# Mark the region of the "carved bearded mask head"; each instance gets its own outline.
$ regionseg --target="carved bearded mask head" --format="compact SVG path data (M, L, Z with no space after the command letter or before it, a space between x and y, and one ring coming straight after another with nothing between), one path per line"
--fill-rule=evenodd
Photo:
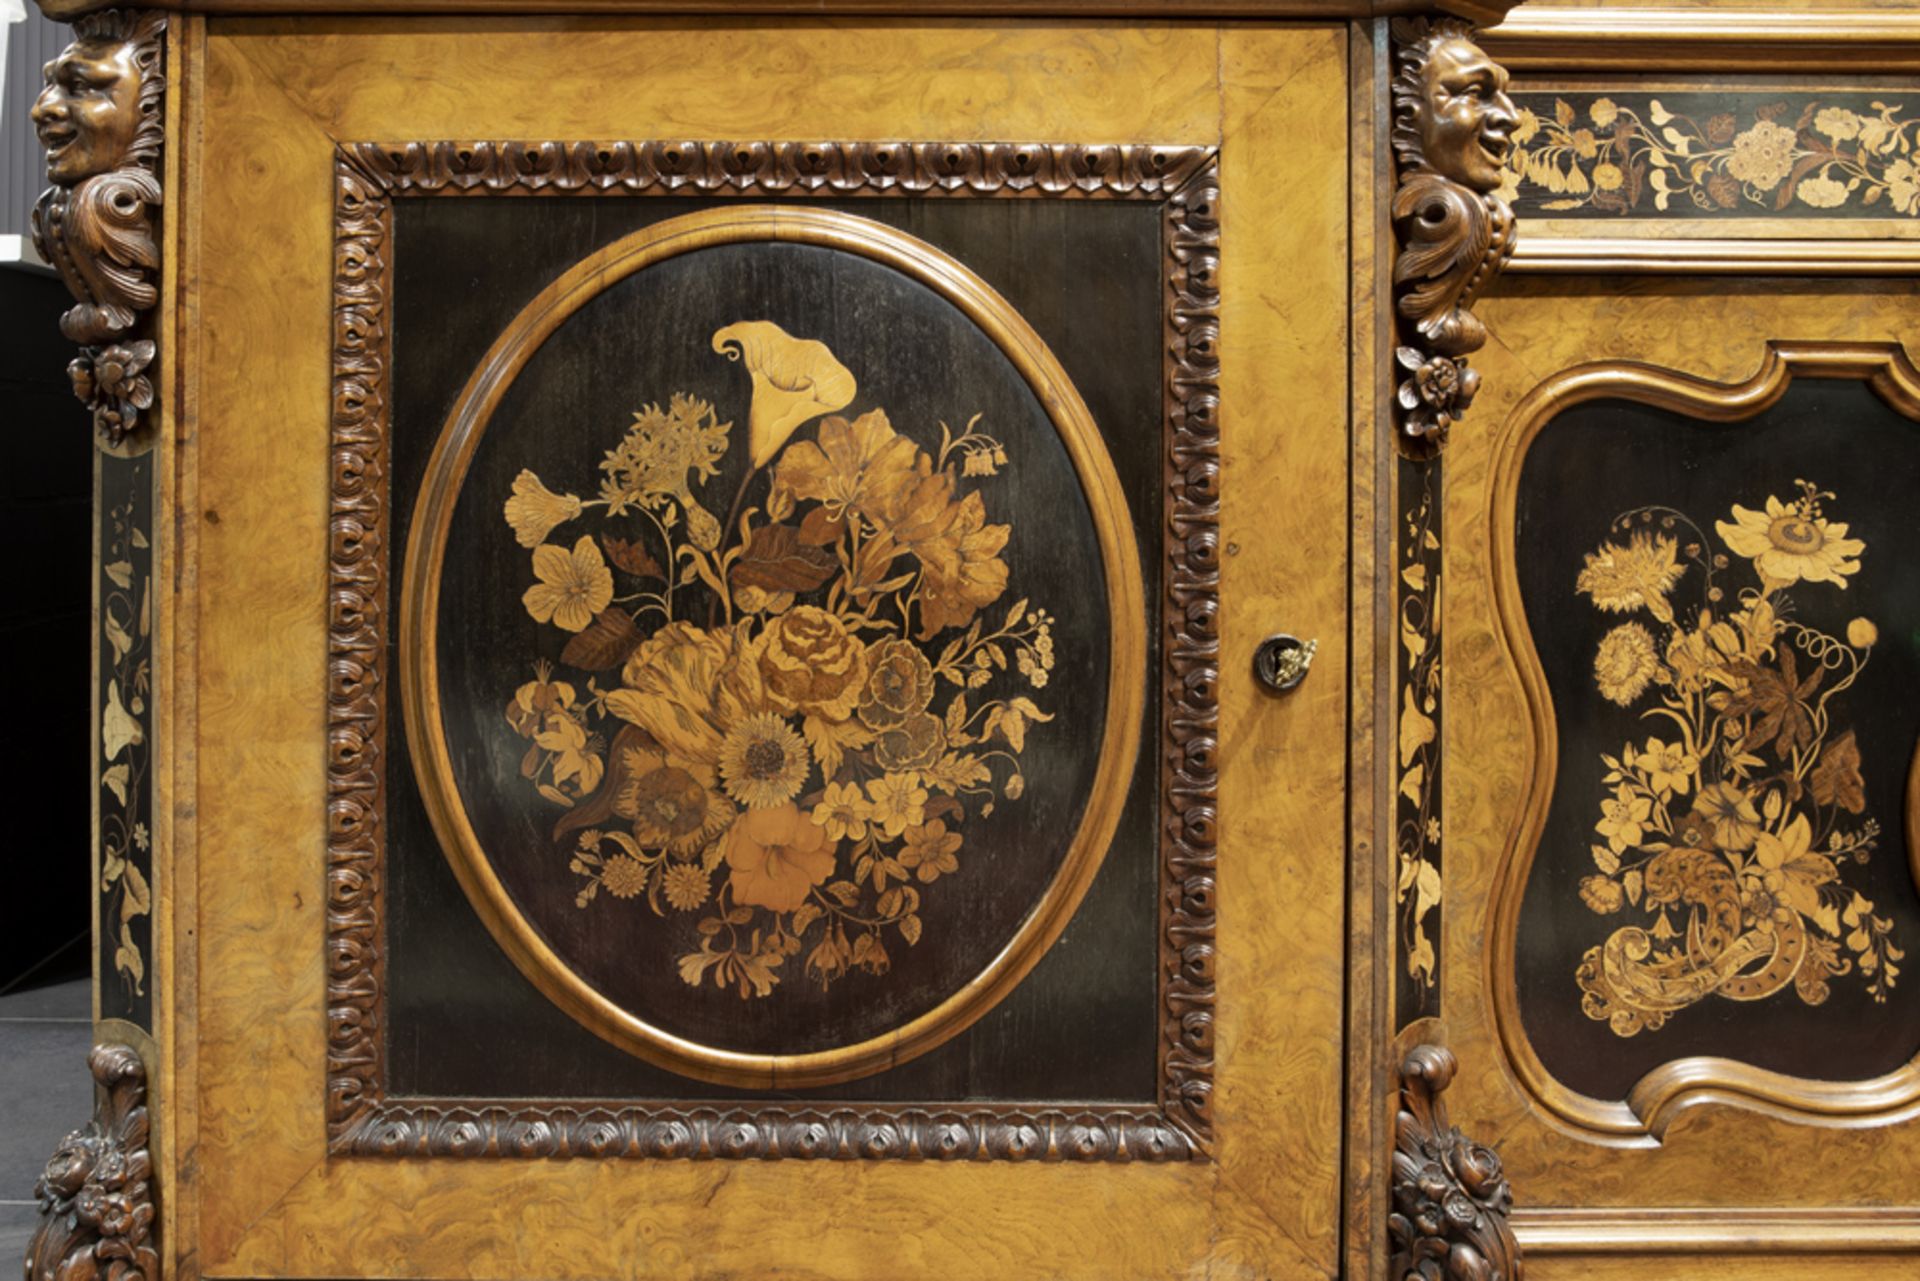
M1405 155L1409 124L1419 146L1415 158L1436 173L1484 194L1498 189L1518 114L1506 93L1507 73L1484 53L1463 28L1441 23L1419 44L1406 51L1401 76L1395 86L1396 105L1402 116L1401 136L1395 142Z

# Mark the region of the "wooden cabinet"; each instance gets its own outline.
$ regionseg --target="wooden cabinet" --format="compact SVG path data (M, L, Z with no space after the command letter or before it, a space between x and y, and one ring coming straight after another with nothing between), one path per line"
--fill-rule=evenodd
M1899 1185L1913 1097L1903 951L1920 918L1912 871L1911 542L1913 132L1900 79L1845 65L1867 48L1911 74L1915 35L1902 15L1855 16L1796 46L1763 14L1664 15L1597 30L1587 10L1520 10L1476 45L1464 23L1303 4L1238 13L736 13L343 3L327 14L218 5L88 18L42 114L56 164L42 235L91 309L68 332L99 435L100 1111L94 1135L56 1158L33 1274L118 1255L165 1276L1436 1276L1487 1263L1528 1275L1869 1273L1913 1240ZM82 153L118 138L117 204ZM98 1191L143 1209L61 1219Z

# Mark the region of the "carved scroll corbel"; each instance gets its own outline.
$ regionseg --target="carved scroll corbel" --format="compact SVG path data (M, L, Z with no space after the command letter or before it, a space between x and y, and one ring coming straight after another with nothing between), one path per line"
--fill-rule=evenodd
M1392 1167L1392 1210L1388 1222L1392 1252L1388 1274L1395 1281L1523 1281L1522 1258L1508 1223L1513 1198L1498 1155L1449 1124L1442 1096L1458 1069L1453 1054L1443 1046L1421 1045L1410 1051L1403 1063Z
M145 1070L137 1051L122 1044L99 1044L89 1054L89 1067L99 1088L93 1120L84 1129L70 1133L53 1154L34 1190L42 1217L25 1257L24 1281L158 1281L160 1270L156 1244Z
M1393 115L1391 142L1399 178L1390 213L1399 249L1392 274L1400 334L1396 349L1396 421L1402 446L1417 457L1429 457L1444 445L1450 426L1467 411L1477 391L1479 374L1468 366L1467 356L1485 344L1486 328L1470 311L1473 301L1513 254L1515 237L1512 211L1499 196L1517 111L1505 92L1509 76L1476 45L1473 27L1458 19L1393 21L1395 72L1391 87Z
M31 215L33 239L40 256L60 273L76 302L61 318L61 332L82 350L67 368L77 397L90 408L99 443L123 454L142 447L155 401L152 311L158 299L160 268L158 227L162 196L160 157L164 139L164 13L108 9L76 19L76 39L44 69L45 85L30 113L47 158L48 187Z

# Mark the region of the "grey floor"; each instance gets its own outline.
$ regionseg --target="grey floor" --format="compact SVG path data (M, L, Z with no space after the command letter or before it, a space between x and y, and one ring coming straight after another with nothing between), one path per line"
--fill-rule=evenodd
M37 1207L32 1200L33 1186L48 1158L64 1134L85 1124L92 1113L92 1089L85 1061L90 1045L90 988L88 979L78 977L0 995L0 1266L15 1277L37 1221Z

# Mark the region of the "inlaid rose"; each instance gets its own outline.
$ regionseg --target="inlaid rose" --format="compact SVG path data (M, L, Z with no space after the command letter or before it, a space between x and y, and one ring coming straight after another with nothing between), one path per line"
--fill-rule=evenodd
M870 654L870 672L858 703L859 718L874 730L890 729L925 711L932 699L933 675L930 662L918 648L905 640L889 639L874 647Z
M807 711L839 722L851 718L868 675L866 645L849 632L840 617L817 607L801 605L773 619L766 630L759 658L760 673L773 703L784 711Z

